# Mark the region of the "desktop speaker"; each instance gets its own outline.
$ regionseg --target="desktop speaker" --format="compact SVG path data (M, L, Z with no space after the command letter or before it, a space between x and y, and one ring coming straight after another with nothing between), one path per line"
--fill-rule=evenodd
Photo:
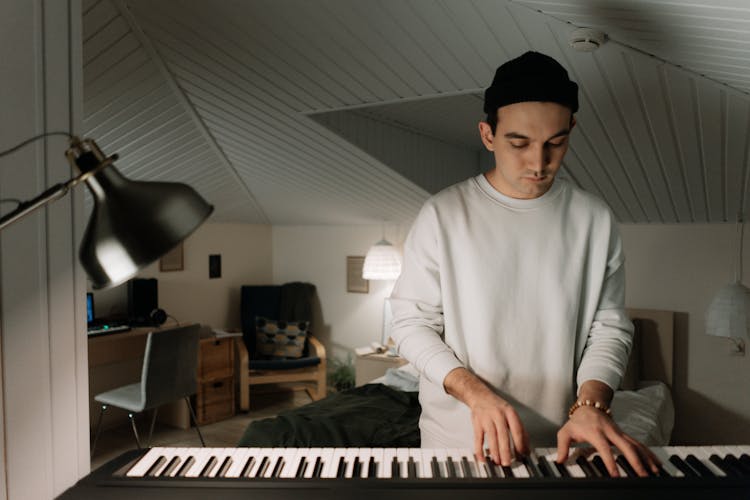
M156 278L137 278L128 281L128 318L131 326L153 326L154 322L150 314L158 308L158 283Z

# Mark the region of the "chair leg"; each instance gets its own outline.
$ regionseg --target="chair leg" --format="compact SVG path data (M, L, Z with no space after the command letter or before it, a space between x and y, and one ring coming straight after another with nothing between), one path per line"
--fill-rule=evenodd
M152 420L148 439L148 445L151 446L152 438L156 420L158 409L156 406L153 410Z
M139 449L143 448L141 446L139 437L134 419L133 413L128 413L128 417L130 420L131 424L134 434L136 442L137 448Z
M103 419L103 415L106 409L107 409L107 405L102 405L100 411L95 433L94 439L92 444L90 452L90 456L93 457L97 442L100 434L102 421Z
M202 446L205 447L205 443L203 438L194 412L189 397L185 397L185 400L189 409L190 414L197 431Z

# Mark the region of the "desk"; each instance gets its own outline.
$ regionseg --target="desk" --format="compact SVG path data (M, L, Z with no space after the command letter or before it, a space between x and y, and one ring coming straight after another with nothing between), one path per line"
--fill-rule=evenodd
M357 387L371 382L371 381L384 375L389 368L397 368L408 362L403 358L399 356L392 356L385 353L371 353L373 354L357 355L355 362L355 383Z
M97 394L120 386L139 382L141 375L147 335L151 331L174 328L174 324L161 327L137 327L125 332L118 332L88 338L89 394L90 428L96 425L101 405L93 398ZM169 425L185 429L190 427L189 412L183 400L161 407L158 412L158 420ZM116 408L110 408L106 413L102 426L103 429L114 427L128 422L126 411Z

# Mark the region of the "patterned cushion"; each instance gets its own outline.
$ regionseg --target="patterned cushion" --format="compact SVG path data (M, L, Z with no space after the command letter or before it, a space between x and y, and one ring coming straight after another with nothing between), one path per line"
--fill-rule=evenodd
M261 359L293 359L301 357L304 349L309 323L304 321L296 322L290 322L282 320L275 320L262 317L258 317L256 321L256 356Z

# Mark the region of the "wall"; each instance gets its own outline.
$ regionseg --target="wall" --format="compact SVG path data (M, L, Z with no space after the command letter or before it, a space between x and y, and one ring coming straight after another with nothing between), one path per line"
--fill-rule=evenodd
M83 193L80 187L45 209L39 210L0 232L0 392L0 499L20 500L53 498L89 471L85 315L85 278L76 256L83 229ZM41 0L5 0L0 3L0 97L0 150L5 150L46 131L79 132L81 120L81 7L79 1ZM66 138L57 136L40 140L0 159L0 199L31 199L50 186L68 179L72 172L65 159ZM7 214L14 205L4 203L0 209Z
M391 292L394 281L369 281L369 293L347 293L346 256L365 256L368 249L385 235L386 239L399 248L405 236L403 228L385 225L385 229L379 226L273 226L273 274L275 284L291 281L306 281L316 285L319 302L319 315L314 321L315 331L330 351L330 355L346 360L347 354L353 355L353 349L381 339L383 319L383 301Z
M684 333L675 338L675 368L674 386L676 417L673 437L677 442L690 444L733 443L750 443L750 399L747 388L750 382L750 354L743 357L730 354L731 344L728 340L705 335L704 317L711 300L720 287L733 281L737 249L736 224L686 224L682 225L621 225L626 262L626 296L628 306L678 311L677 324ZM750 284L750 230L745 230L743 283Z
M160 272L158 261L143 269L138 276L144 278L156 278L158 282L159 307L182 323L196 322L223 329L240 327L240 286L244 284L257 284L270 283L272 279L271 225L259 225L219 223L207 222L183 242L184 266L183 271ZM123 285L115 289L95 292L95 306L98 314L125 314L127 309L127 288ZM221 254L221 278L209 279L208 261L211 254ZM170 317L166 324L173 322Z
M627 305L631 307L678 310L677 323L684 335L675 338L675 391L676 419L674 437L677 442L697 444L750 442L750 399L746 394L750 379L750 355L742 357L730 355L731 345L727 340L704 335L704 314L715 292L733 279L736 249L735 224L687 224L683 225L621 225L626 258ZM274 226L273 231L273 282L304 280L317 284L322 324L318 328L327 346L339 356L345 356L346 351L380 338L382 323L382 301L390 292L393 283L371 281L369 294L346 293L346 255L365 255L368 247L381 238L382 228L371 226ZM386 227L386 237L393 243L402 243L408 228ZM744 254L744 283L750 283L749 230L745 233ZM304 250L300 250L300 241L304 241Z

